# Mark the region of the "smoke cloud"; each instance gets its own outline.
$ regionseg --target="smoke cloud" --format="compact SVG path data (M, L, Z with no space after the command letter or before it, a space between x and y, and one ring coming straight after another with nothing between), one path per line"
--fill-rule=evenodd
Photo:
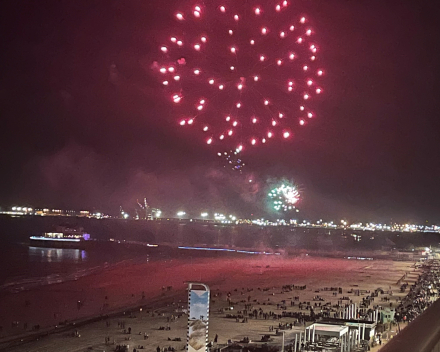
M69 143L57 152L31 161L23 170L23 176L26 180L21 195L34 194L32 199L28 200L34 207L47 206L65 209L94 209L117 213L120 205L128 211L136 209L136 200L146 197L150 206L159 208L171 216L180 209L197 214L201 211L234 212L245 217L249 211L260 210L259 199L262 195L262 183L251 174L246 176L224 170L216 163L206 166L193 166L189 168L161 171L160 167L155 170L149 170L149 165L143 165L138 155L144 152L138 150L116 162L86 146L75 143Z

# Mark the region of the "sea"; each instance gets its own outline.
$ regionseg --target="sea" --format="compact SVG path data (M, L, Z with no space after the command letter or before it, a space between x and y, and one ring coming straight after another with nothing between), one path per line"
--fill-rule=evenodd
M6 235L1 242L2 253L0 256L0 295L4 294L20 292L44 285L48 285L72 280L76 280L81 277L107 270L117 265L149 261L154 254L147 254L136 251L118 250L104 251L99 249L99 247L87 250L75 249L47 248L30 246L27 242L17 242L12 239L8 240Z

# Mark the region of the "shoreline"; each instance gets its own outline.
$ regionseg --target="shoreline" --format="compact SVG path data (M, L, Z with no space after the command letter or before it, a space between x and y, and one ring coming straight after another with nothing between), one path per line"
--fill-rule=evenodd
M116 262L108 262L106 261L94 266L78 269L74 271L65 273L54 273L43 276L17 277L4 282L0 287L0 297L10 294L14 294L26 291L37 289L41 287L59 284L71 281L76 281L81 278L102 273L122 265L132 265L141 264L147 261L154 262L175 259L182 259L185 252L190 253L189 257L193 256L199 258L212 257L214 253L217 257L229 257L252 256L278 255L289 259L299 257L326 258L364 260L393 260L406 261L413 258L399 258L399 252L377 250L371 251L362 251L358 250L346 251L331 251L296 249L292 248L275 250L266 248L266 253L264 249L248 248L234 248L234 253L223 252L215 246L210 252L196 249L201 247L210 248L203 245L199 245L185 248L173 247L169 244L160 246L154 249L150 248L145 248L145 244L124 242L119 250L127 251L126 250L135 248L136 256L129 258L123 258ZM98 244L109 245L107 242L98 241L94 245L95 251ZM225 247L223 250L230 249ZM115 245L112 241L111 245Z
M297 280L308 280L310 275L315 275L317 271L337 275L351 267L357 269L373 265L378 266L389 261L378 260L368 261L324 257L304 256L297 257L289 256L230 255L208 256L194 252L194 256L178 257L139 263L128 263L70 281L38 287L34 289L2 296L3 305L0 309L0 326L5 326L0 331L0 346L6 341L16 340L29 335L36 336L57 332L62 328L68 329L82 321L86 324L109 314L116 315L141 307L150 306L150 302L162 301L163 286L173 286L172 293L164 291L167 296L182 297L182 302L186 300L184 293L186 288L184 281L202 281L211 286L211 290L220 288L224 290L238 282L248 282L252 286L257 277L273 276L286 281L290 276L295 283L301 283ZM31 331L35 325L40 325L40 331ZM67 321L69 325L66 327L62 324ZM13 327L11 322L19 322ZM82 302L80 307L78 301Z
M102 320L106 320L113 326L119 321L131 318L131 311L136 319L129 319L129 324L137 331L147 332L153 336L149 344L158 342L162 345L166 332L156 332L158 327L165 324L166 316L170 316L177 306L186 308L187 302L185 281L203 281L210 286L213 298L211 312L212 318L210 334L218 331L220 335L219 343L225 343L227 337L235 339L242 335L247 324L236 324L218 313L219 308L227 307L226 293L231 291L237 303L244 298L239 293L250 287L263 306L269 308L274 300L289 298L280 296L279 286L284 284L307 285L307 290L301 292L302 299L311 301L318 287L343 286L345 291L357 285L371 289L386 285L396 285L404 270L409 270L413 262L400 263L379 260L369 261L305 257L301 258L285 258L276 256L253 257L230 257L175 259L146 264L137 264L88 277L82 278L77 281L48 286L43 290L35 290L32 294L38 297L44 297L43 305L37 309L41 314L41 319L45 313L49 319L51 310L44 310L48 303L57 303L55 297L71 300L65 293L74 289L78 292L87 292L89 297L80 316L71 315L67 325L59 325L58 321L44 326L37 332L27 331L17 328L0 340L0 350L7 349L21 350L21 344L29 343L28 349L43 345L52 346L68 343L73 346L93 343L94 346L102 345L104 334L108 334L116 328L105 328ZM181 336L182 342L173 344L179 346L184 343L186 320L181 319L173 325L174 337ZM81 340L69 338L67 332L75 330L81 326ZM261 336L266 330L261 324L273 323L256 320L257 328L254 332ZM141 287L145 288L145 284L149 284L143 301L137 293L133 298L130 292L138 292ZM104 301L104 294L109 294L110 307L104 310L100 310L100 303ZM117 343L123 343L126 336L120 332L111 332ZM78 312L70 306L63 312L64 316ZM23 298L32 291L28 291L9 296ZM16 305L18 312L25 315L30 313ZM146 310L159 311L155 319ZM141 344L143 340L133 334L132 338ZM163 286L173 286L172 291L163 290ZM380 272L387 272L386 278Z

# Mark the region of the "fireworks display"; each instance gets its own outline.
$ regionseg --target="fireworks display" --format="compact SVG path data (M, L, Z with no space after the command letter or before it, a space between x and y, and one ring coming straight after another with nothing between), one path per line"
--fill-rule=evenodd
M223 166L228 169L242 173L245 164L241 158L239 149L234 151L230 150L229 152L218 152L217 155L221 158L222 158L224 164Z
M178 126L195 128L207 144L216 146L217 151L240 150L244 148L267 144L277 139L291 139L296 128L306 125L315 115L312 104L323 91L319 83L324 72L319 63L318 54L319 48L314 39L314 30L305 16L294 9L289 1L263 1L261 6L249 1L214 0L205 2L193 2L174 13L174 23L171 30L162 37L157 60L153 66L178 118Z
M271 190L268 195L272 199L273 208L277 211L283 210L284 211L289 211L295 209L300 197L298 189L293 185L289 185L284 183L279 186Z

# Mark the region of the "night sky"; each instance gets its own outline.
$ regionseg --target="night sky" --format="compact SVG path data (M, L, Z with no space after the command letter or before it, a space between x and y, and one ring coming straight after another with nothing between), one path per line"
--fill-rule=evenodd
M86 208L116 213L121 206L134 208L136 199L147 197L151 204L173 214L179 208L199 214L200 210L233 212L240 216L266 215L264 200L268 181L284 177L295 180L302 192L299 217L388 221L440 222L440 148L439 144L440 112L440 11L434 1L319 0L302 1L305 13L311 18L318 33L321 52L327 74L323 83L325 97L317 108L319 119L295 135L294 141L260 149L249 154L247 176L225 172L212 150L199 138L178 128L172 110L151 70L156 34L173 24L170 18L175 1L168 0L92 1L1 1L0 6L2 73L0 77L0 166L0 205L5 207L13 204L75 209ZM254 185L246 184L248 177L254 178Z

